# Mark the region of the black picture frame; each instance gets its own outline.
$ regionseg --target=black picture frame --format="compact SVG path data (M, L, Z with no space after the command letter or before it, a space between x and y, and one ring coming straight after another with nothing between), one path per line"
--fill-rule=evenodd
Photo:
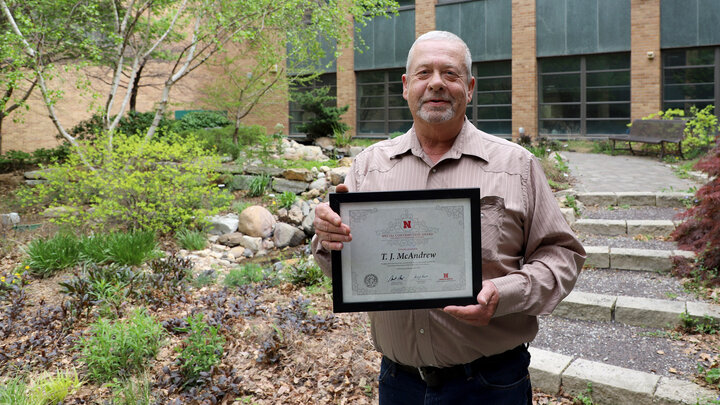
M397 204L412 206L419 201L425 204L430 204L434 201L447 200L462 200L464 205L469 206L470 229L463 232L470 235L470 240L465 240L465 249L469 249L470 263L465 263L465 271L470 273L471 280L467 284L471 285L471 293L447 298L413 298L411 293L400 293L395 296L391 295L384 299L361 302L352 302L346 298L343 288L344 277L352 277L347 269L352 269L352 263L343 265L343 253L339 251L331 251L332 264L333 312L357 312L441 308L450 305L470 305L477 304L477 296L482 286L481 212L479 188L456 188L452 189L439 189L396 191L330 193L329 202L331 209L340 215L344 203L362 203L368 207L381 208L391 202ZM344 250L352 249L353 241L345 244ZM353 234L353 240L360 236ZM344 217L343 222L348 223ZM431 269L434 271L443 269Z

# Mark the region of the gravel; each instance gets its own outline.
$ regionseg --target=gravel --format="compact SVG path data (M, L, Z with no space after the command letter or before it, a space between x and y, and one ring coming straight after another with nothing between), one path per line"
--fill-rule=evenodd
M581 273L575 286L576 291L619 296L630 296L659 299L675 299L685 301L699 301L697 297L684 289L680 279L668 275L655 273L610 269L584 269Z
M572 320L555 317L540 317L540 332L530 346L570 356L669 377L691 379L696 372L698 359L694 355L694 350L689 350L689 343L678 339L675 333L652 329L628 326L612 322L595 322Z
M592 207L584 207L581 214L581 218L590 219L625 220L674 220L678 214L682 213L686 210L679 208L653 207L632 207L628 208L616 207L609 209L605 207Z
M608 246L612 248L626 248L639 249L662 250L673 250L677 249L677 245L675 242L656 239L642 240L629 237L608 237L585 235L577 235L584 246Z

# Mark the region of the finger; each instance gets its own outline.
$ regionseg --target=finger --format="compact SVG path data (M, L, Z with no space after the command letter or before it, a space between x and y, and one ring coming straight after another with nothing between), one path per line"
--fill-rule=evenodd
M344 184L340 184L336 186L336 192L341 193L345 193L349 191L348 187Z
M322 247L328 250L341 250L344 246L342 242L335 242L327 240L322 240L320 243Z

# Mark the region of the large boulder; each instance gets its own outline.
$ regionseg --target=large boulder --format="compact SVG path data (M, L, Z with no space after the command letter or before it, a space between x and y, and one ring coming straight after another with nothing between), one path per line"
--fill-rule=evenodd
M276 248L281 249L289 246L291 247L299 245L305 240L305 233L294 226L281 222L276 224L273 236L273 241Z
M254 205L243 210L239 217L239 223L237 229L242 233L250 236L263 238L268 237L271 235L276 222L272 214L265 207Z
M12 226L16 225L20 223L20 217L18 213L14 213L4 214L0 214L0 223L4 226Z
M312 207L309 213L303 220L301 226L304 232L307 236L312 236L315 232L314 227L315 211L315 207Z
M326 191L328 187L327 180L324 176L323 178L319 178L311 183L310 182L309 189L311 190L316 189L322 192Z
M231 213L233 214L222 215L210 217L208 220L210 224L208 232L213 235L222 235L229 234L235 232L238 228L239 219L237 214Z
M304 168L289 168L284 171L282 175L285 179L299 181L308 182L312 181L314 177L313 173L309 170Z
M283 173L283 169L277 167L271 166L249 165L245 167L245 173L257 175L261 175L278 176Z
M345 179L350 170L350 167L337 167L332 169L328 173L328 177L332 185L336 186L343 183Z

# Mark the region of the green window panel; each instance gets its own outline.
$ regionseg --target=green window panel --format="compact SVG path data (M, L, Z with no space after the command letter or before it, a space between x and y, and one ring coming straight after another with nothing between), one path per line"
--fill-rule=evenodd
M473 61L484 61L510 59L512 52L512 34L511 1L507 0L490 0L459 2L447 4L440 0L436 7L436 29L452 32L461 37L467 44L471 52Z
M536 0L537 54L541 57L580 54L617 52L630 50L630 0Z
M306 122L314 116L314 113L305 112L298 103L290 99L289 104L289 135L305 135L298 130L298 126ZM328 95L336 98L337 90L337 82L335 73L326 73L317 77L315 81L308 83L304 86L299 86L291 89L291 92L305 92L316 88L325 87L329 87L330 89Z
M504 61L478 62L473 64L473 74L476 79L476 85L472 100L467 107L466 113L469 120L479 129L497 136L512 137L512 103L511 64L509 60Z
M720 2L716 0L661 0L661 44L662 48L689 47L720 44Z
M356 32L356 48L354 58L354 64L355 70L362 70L405 67L407 54L415 39L415 9L408 9L399 11L398 15L389 18L381 17L374 18L363 27L356 25L360 30L360 36L364 42L362 46Z

